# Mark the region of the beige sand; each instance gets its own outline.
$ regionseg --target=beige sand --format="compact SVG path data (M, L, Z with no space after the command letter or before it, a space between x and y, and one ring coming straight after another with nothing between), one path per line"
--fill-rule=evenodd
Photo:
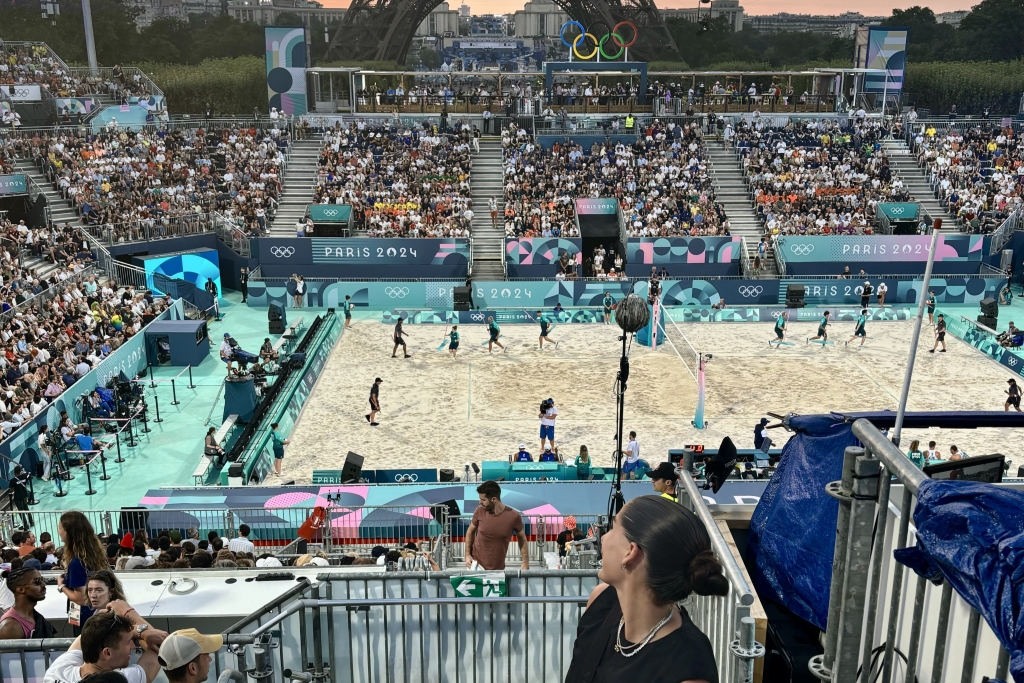
M308 483L313 469L340 469L348 450L365 455L367 469L403 467L450 467L460 475L465 463L504 459L523 441L534 455L539 449L538 403L551 395L560 411L555 436L563 455L573 455L585 443L597 465L611 465L615 432L613 388L620 347L618 327L599 325L559 325L551 334L561 345L538 351L536 325L504 325L501 330L508 353L487 355L483 326L460 326L463 341L456 361L446 351L436 352L445 328L434 325L407 326L410 359L391 359L390 326L362 321L346 332L336 347L292 435L284 466L287 477ZM692 428L697 384L669 345L653 352L634 343L624 428L638 432L642 456L654 464L667 458L667 451L691 442L716 446L726 434L740 447L752 447L752 428L765 411L807 413L897 408L912 325L904 322L868 324L869 339L864 349L840 346L852 333L852 323L834 325L831 334L839 346L806 346L803 340L814 333L814 323L791 324L791 339L798 344L775 350L766 347L772 333L770 324L688 324L678 326L697 349L715 354L707 369L707 430ZM950 336L947 354L929 354L932 332L925 328L909 404L911 410L1001 410L1008 371ZM935 439L945 454L953 442L972 455L1007 451L1010 440L1024 433L1004 434L997 430L935 430L905 433L903 441ZM380 427L370 427L365 420L370 386L376 376L382 377ZM670 325L668 334L683 355L689 358L678 330ZM787 437L781 430L772 434L778 443Z

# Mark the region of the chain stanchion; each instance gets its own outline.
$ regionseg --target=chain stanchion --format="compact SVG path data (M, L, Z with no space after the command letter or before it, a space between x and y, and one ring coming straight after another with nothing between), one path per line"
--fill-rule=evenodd
M179 405L180 401L177 400L176 395L175 379L173 378L171 379L172 391L172 400L171 405Z
M156 416L153 422L159 423L163 421L160 416L159 409L159 402L157 393L154 390L154 399Z
M134 427L134 417L128 419L128 440L126 444L128 447L132 448L137 445L137 441L135 440Z
M189 379L189 383L186 387L190 389L195 389L196 387L193 380L192 375L192 368L190 364L188 367Z
M149 372L150 388L154 388L155 387L154 376L153 371L151 363L147 368Z
M102 446L99 455L101 462L102 474L100 478L101 481L105 481L111 479L111 476L107 473L105 465L106 460L104 452Z
M117 453L117 457L114 462L119 464L125 462L125 460L122 456L121 452L120 435L123 428L119 428L115 434L116 440Z
M142 419L144 427L141 431L143 433L149 433L152 431L148 426L148 406L144 406L142 410Z
M85 495L95 495L96 493L92 486L91 477L91 462L87 461L85 465L85 469L87 474L87 481L88 489L85 493Z

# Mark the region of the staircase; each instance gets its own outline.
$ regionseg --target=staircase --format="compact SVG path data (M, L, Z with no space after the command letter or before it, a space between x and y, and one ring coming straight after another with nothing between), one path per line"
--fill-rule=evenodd
M504 244L503 155L500 137L481 137L480 152L473 155L473 166L470 179L472 206L474 216L471 228L472 237L473 264L472 279L477 280L504 280ZM497 227L492 227L488 201L494 196L498 201L499 219Z
M895 175L899 176L902 180L906 189L914 200L934 218L947 218L946 212L934 195L927 178L922 169L918 167L916 158L910 151L903 139L888 139L883 141L883 147L890 160L890 165Z
M744 237L749 251L748 255L752 263L759 242L763 234L763 230L753 208L743 176L742 168L732 150L715 141L706 140L705 143L713 176L716 201L723 205L730 224L730 231L733 236ZM773 254L769 250L767 260L762 265L761 275L773 277L778 273Z
M323 144L321 138L297 141L292 143L289 159L284 172L280 202L269 233L272 237L296 237L295 225L300 218L304 217L307 205L313 202L313 188L316 182L319 153Z
M43 192L46 198L50 213L50 220L53 225L62 229L65 223L69 223L73 226L79 225L79 218L77 214L52 186L47 179L33 163L24 159L18 159L15 164L18 172L28 175ZM57 265L48 262L41 258L30 256L24 251L22 263L26 267L35 270L40 277L47 277L52 271L57 270Z

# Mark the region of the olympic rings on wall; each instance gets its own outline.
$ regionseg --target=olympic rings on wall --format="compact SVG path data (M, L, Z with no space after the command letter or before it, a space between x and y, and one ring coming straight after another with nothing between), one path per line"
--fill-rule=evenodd
M622 56L625 50L636 43L638 36L638 30L636 24L631 21L622 21L615 25L610 32L605 33L599 40L578 21L573 20L565 23L560 30L560 38L563 44L573 52L578 59L583 60L592 59L599 54L602 59L613 60ZM570 43L566 38L566 29L573 26L578 29L579 33ZM619 50L613 54L608 54L604 47L609 37ZM632 29L632 38L627 42L620 32L621 27L628 27ZM592 48L588 53L582 54L579 48L586 46L588 40ZM603 26L608 27L602 22L598 22Z

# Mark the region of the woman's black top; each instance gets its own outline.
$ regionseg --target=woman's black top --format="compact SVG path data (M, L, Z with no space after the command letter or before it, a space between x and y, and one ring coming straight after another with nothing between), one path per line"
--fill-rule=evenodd
M717 667L710 641L690 619L685 609L681 608L682 626L663 638L650 642L632 657L625 657L615 651L616 634L622 614L616 590L609 586L594 601L582 616L578 626L572 661L564 683L620 683L631 680L646 683L679 683L690 680L705 680L711 683L719 683Z

